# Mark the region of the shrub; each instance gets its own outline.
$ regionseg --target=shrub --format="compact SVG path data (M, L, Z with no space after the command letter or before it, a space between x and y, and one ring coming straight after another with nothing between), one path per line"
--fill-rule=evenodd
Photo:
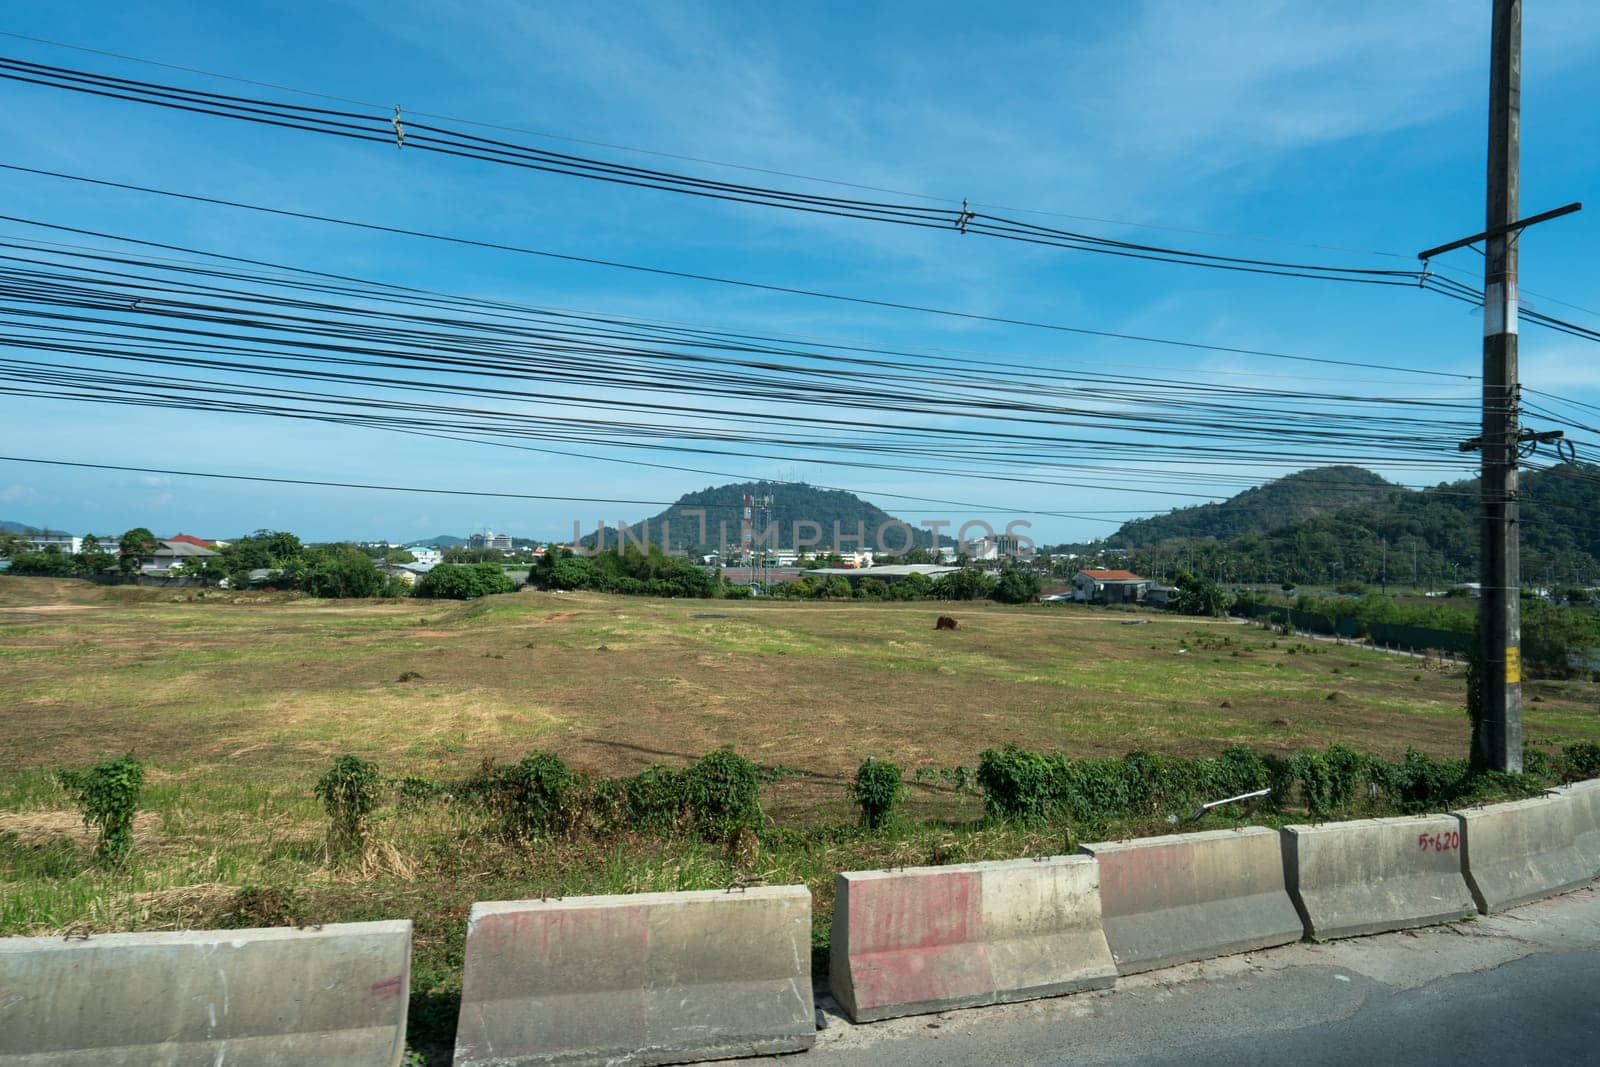
M492 793L491 806L497 810L504 830L509 836L523 838L564 833L576 820L581 782L560 757L552 753L539 751L531 754L499 774Z
M680 827L687 817L687 770L654 765L629 778L615 779L601 784L597 790L597 806L603 808L608 828L636 832L669 833Z
M471 599L488 595L513 592L515 585L498 564L490 563L438 564L417 581L415 591L416 597L443 599Z
M731 841L747 828L755 831L760 827L762 816L759 800L760 772L756 764L736 754L729 745L702 757L686 771L683 785L685 802L697 832L709 841Z
M1001 573L990 596L1001 603L1014 604L1029 603L1037 599L1042 589L1042 584L1038 575L1031 570L1014 566L1007 566Z
M991 818L1016 820L1026 823L1044 822L1053 812L1054 806L1051 795L1051 760L1038 753L1007 745L1003 750L988 749L981 754L976 776L979 786L983 790L986 814Z
M861 808L863 825L872 830L879 830L888 824L905 795L901 769L896 764L868 757L859 767L851 789L852 797Z
M1600 777L1600 744L1593 742L1578 742L1564 746L1562 751L1567 767L1568 777L1575 780Z
M440 797L445 791L440 783L423 776L408 773L396 782L396 792L400 805L407 808L419 807Z
M98 831L96 856L108 864L121 864L133 845L132 827L143 782L143 765L131 755L103 762L82 773L66 772L59 776L63 784L73 796L87 826Z
M330 819L329 841L331 850L336 853L361 846L365 839L367 817L376 806L379 775L376 766L353 755L345 755L338 758L316 783L315 794L322 803Z

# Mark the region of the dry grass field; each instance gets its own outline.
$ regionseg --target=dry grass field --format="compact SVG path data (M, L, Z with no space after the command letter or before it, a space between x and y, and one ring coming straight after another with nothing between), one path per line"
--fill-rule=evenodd
M842 831L855 817L845 784L867 754L893 760L908 770L975 765L982 749L1007 743L1077 755L1210 754L1237 742L1280 753L1341 743L1394 759L1412 745L1432 755L1464 755L1468 739L1462 668L1273 634L1231 622L1053 606L678 601L527 592L474 602L322 601L277 596L90 586L79 582L0 577L0 934L394 916L418 920L418 1043L446 1027L461 921L471 900L572 892L706 887L747 876L810 882L825 908L833 870L890 863L946 861L1060 848L1061 842L1017 830L976 828L982 801L933 785L913 789L906 814L924 830L874 842ZM735 855L698 845L642 840L531 852L494 844L468 812L384 810L360 862L329 864L312 784L333 757L350 752L377 763L384 774L459 780L486 759L511 762L535 749L554 750L580 771L630 774L654 762L681 765L725 743L778 773L761 794L765 812L790 843ZM133 752L148 766L134 859L120 872L97 870L82 826L51 772ZM1550 682L1528 686L1527 739L1539 747L1600 738L1600 685ZM960 619L956 633L933 630L942 611Z

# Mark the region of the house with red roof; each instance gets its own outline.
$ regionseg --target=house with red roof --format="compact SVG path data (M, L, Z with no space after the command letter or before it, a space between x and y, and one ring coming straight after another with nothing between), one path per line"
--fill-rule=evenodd
M1144 599L1152 584L1151 580L1139 576L1130 571L1109 569L1079 569L1073 578L1073 599L1077 601L1113 604L1136 603Z
M184 543L199 548L209 549L213 547L213 543L187 534L181 533L170 538L162 539L168 543Z

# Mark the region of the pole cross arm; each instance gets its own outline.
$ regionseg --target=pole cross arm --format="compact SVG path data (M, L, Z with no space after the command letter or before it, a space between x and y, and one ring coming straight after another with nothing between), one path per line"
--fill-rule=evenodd
M1583 206L1581 202L1575 202L1464 238L1418 253L1418 260L1426 261L1438 255L1488 239L1524 229L1535 224L1581 211Z

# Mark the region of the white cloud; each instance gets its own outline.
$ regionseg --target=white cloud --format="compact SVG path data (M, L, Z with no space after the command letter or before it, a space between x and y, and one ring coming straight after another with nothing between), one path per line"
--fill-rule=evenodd
M32 503L41 499L40 494L30 486L19 484L11 484L0 490L0 502L9 503Z
M1550 334L1528 336L1525 330L1519 345L1520 378L1525 387L1553 392L1600 389L1600 365L1593 344L1586 342L1547 344L1541 340Z

